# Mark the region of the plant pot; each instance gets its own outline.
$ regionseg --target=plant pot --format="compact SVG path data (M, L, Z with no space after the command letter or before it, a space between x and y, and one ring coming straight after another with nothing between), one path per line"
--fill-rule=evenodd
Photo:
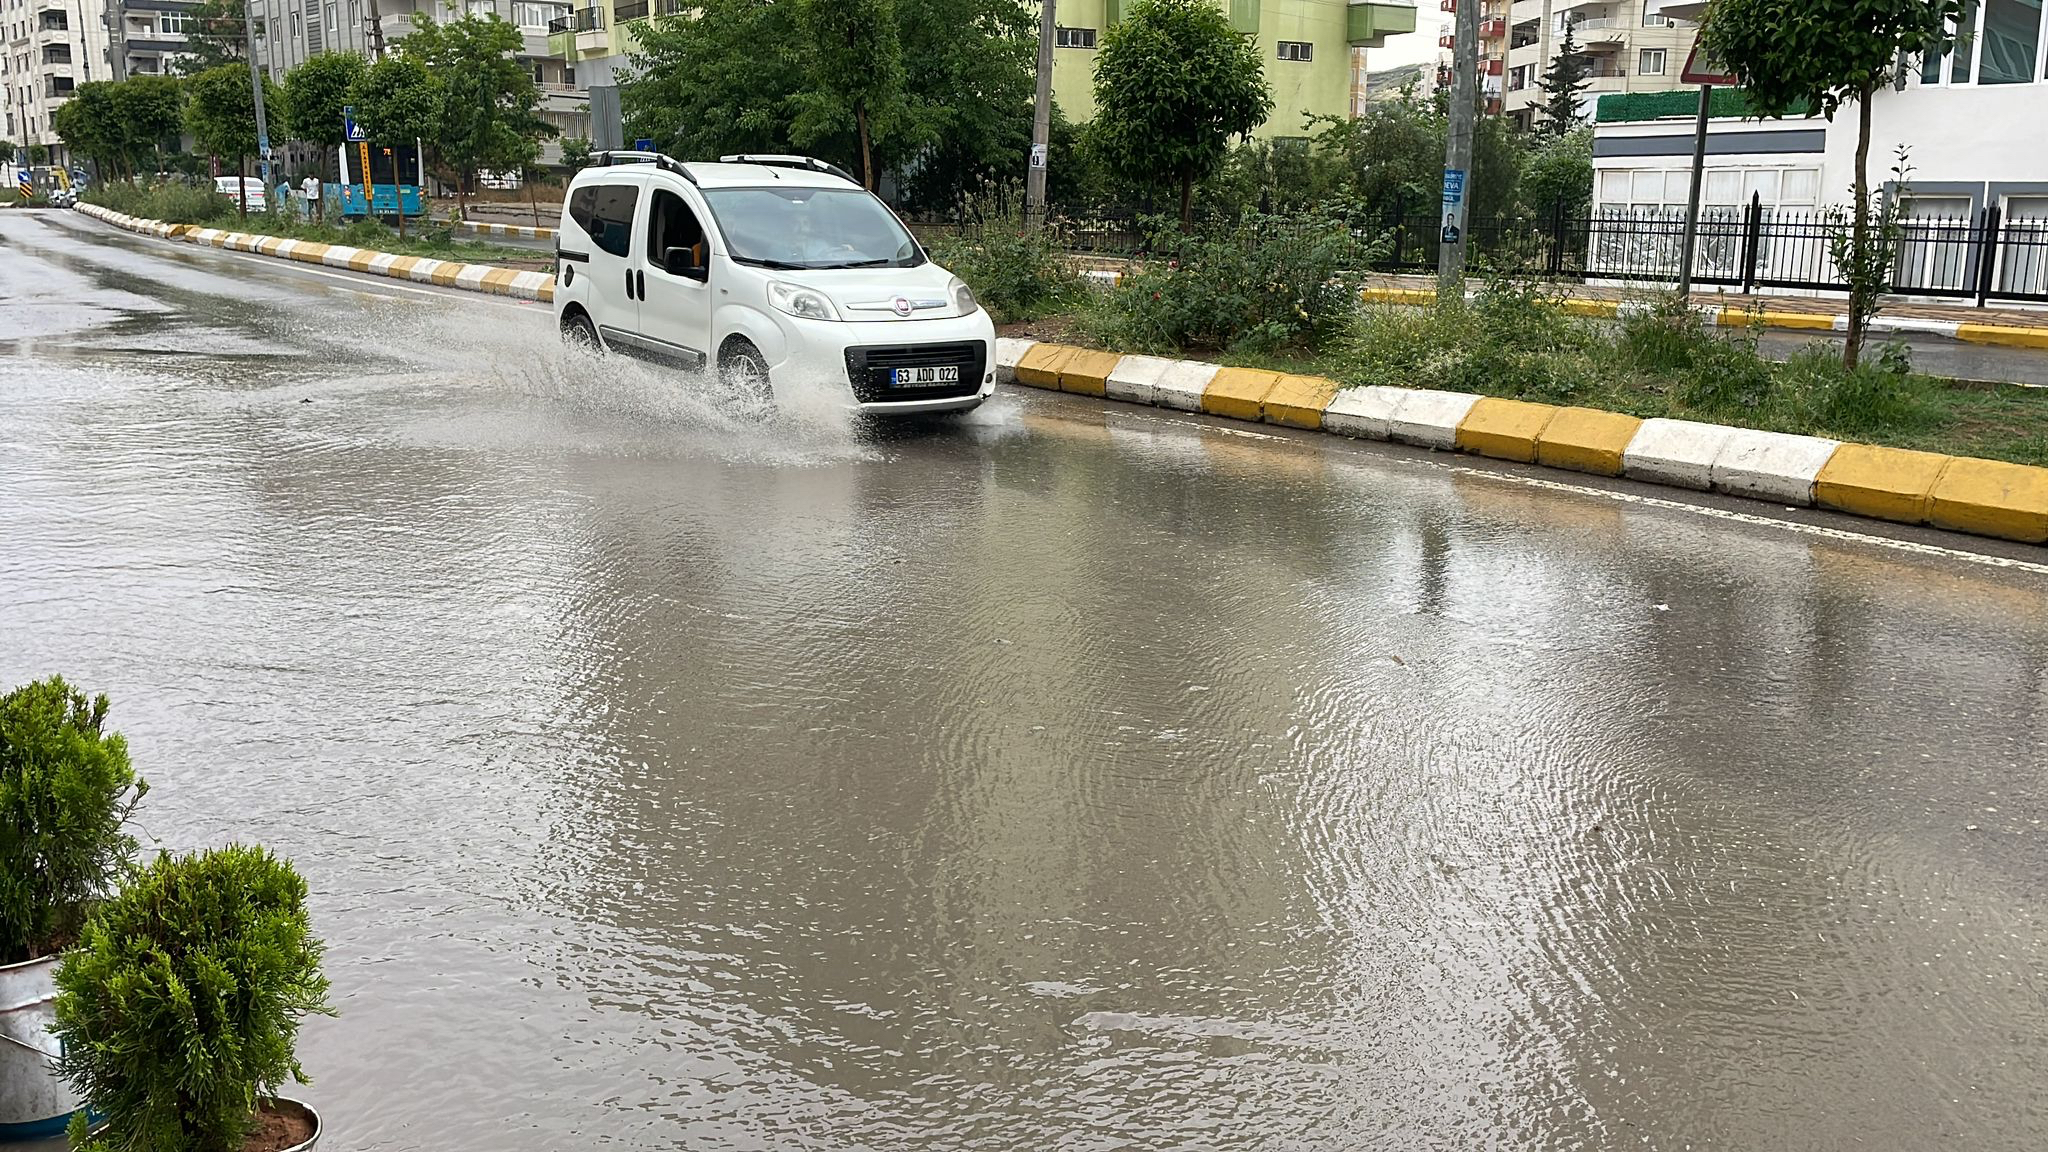
M321 1133L322 1123L317 1111L302 1102L281 1097L263 1099L259 1104L259 1111L288 1115L295 1114L310 1124L310 1133L297 1143L281 1146L274 1140L261 1142L262 1130L245 1145L246 1152L313 1152Z
M0 1142L40 1139L60 1135L80 1102L54 1070L53 1063L59 1051L56 1039L49 1034L55 995L54 976L60 957L51 956L0 967Z

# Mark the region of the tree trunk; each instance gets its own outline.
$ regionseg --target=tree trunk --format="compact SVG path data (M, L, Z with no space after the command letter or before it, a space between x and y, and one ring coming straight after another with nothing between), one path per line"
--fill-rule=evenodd
M528 198L534 227L538 228L541 224L536 195L535 182L531 177L531 173L522 173L522 181L528 193Z
M474 172L458 173L457 184L458 215L464 220L468 219L467 206L467 189L469 185L476 177Z
M1181 225L1183 233L1189 233L1192 229L1192 174L1184 172L1181 179Z
M1869 312L1872 304L1872 287L1866 274L1867 246L1870 241L1868 165L1872 128L1872 86L1866 85L1859 95L1859 130L1853 191L1852 258L1858 266L1850 279L1851 294L1849 323L1845 341L1843 362L1846 370L1853 371L1858 367Z
M866 109L864 103L856 107L856 116L858 128L861 157L861 174L863 187L872 192L876 190L876 183L873 177L872 166L870 128Z
M247 193L246 184L247 178L245 154L238 154L237 173L237 199L240 217L245 221L247 216Z

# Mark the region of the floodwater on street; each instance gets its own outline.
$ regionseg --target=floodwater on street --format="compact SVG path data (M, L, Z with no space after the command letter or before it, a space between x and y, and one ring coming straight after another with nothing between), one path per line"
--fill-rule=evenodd
M308 1023L301 1049L330 1150L777 1149L2038 1149L2048 1145L2048 574L1523 481L1407 451L1254 431L1108 403L1007 391L971 417L874 430L816 402L764 426L730 420L663 372L565 353L543 308L347 288L341 277L114 233L71 217L0 211L0 688L55 671L105 693L152 790L139 824L168 848L258 839L307 874L340 1017Z

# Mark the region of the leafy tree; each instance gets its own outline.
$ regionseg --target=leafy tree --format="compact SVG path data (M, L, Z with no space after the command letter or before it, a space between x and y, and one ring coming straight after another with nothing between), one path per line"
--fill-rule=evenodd
M825 0L822 6L761 0L702 0L682 12L632 24L634 76L620 86L627 135L650 137L664 150L689 159L738 152L805 151L875 177L891 167L903 172L908 193L919 203L957 206L965 196L1000 188L1021 173L1028 140L1035 38L1032 19L1011 0ZM861 44L898 61L896 81L877 82ZM860 130L864 112L869 136L864 165ZM894 33L871 18L890 12ZM900 69L902 58L918 60L916 69Z
M864 186L872 190L878 183L874 143L877 135L891 133L907 115L902 53L892 0L797 0L797 27L805 39L808 70L814 82L798 94L791 138L802 148L833 137L851 124L857 137L858 172Z
M52 125L74 154L92 158L104 179L133 178L144 162L152 165L166 137L176 137L183 121L183 96L176 78L156 76L138 76L122 82L90 82L77 86L71 99L52 114Z
M215 157L235 156L238 176L246 177L246 158L258 149L258 133L248 65L230 62L192 76L185 81L189 96L186 108L186 125L200 147ZM262 74L267 114L285 116L288 110L281 91L274 88L266 72ZM247 216L247 198L238 182L237 202L242 216Z
M351 99L356 106L358 123L372 140L395 144L407 141L437 139L447 93L442 79L415 54L402 53L388 56L368 66ZM402 238L404 230L403 211L398 212L398 227Z
M1549 67L1539 80L1538 86L1545 94L1541 129L1553 135L1564 135L1585 122L1581 107L1583 93L1588 88L1592 63L1580 50L1575 37L1575 24L1567 21L1563 38Z
M561 164L572 173L579 171L590 164L591 143L589 139L584 137L568 137L563 140L561 148Z
M1032 14L1014 0L894 0L904 58L916 63L906 81L907 122L901 145L884 150L889 161L903 164L905 198L915 205L958 209L974 198L997 198L1023 174L1030 144L1030 116L1035 87L1036 29Z
M1151 183L1167 176L1179 182L1182 228L1191 228L1193 187L1222 163L1231 137L1247 135L1269 116L1273 103L1264 81L1261 57L1253 41L1233 28L1220 7L1208 0L1137 0L1119 23L1101 37L1093 86L1099 110L1092 128L1093 142L1110 168L1128 180Z
M228 63L247 60L247 28L244 0L202 0L190 12L190 21L186 35L187 41L179 57L181 70L189 76L208 71ZM264 18L259 15L256 19L258 35L264 31Z
M49 160L48 146L41 144L32 144L27 149L30 166L41 166L47 164Z
M92 160L104 178L113 179L118 171L120 158L125 151L125 142L114 91L116 83L108 81L81 83L74 88L71 98L52 112L49 125L63 140L74 156L83 156Z
M621 85L620 100L629 136L652 138L661 149L689 159L739 152L789 152L792 99L808 82L797 40L794 5L771 0L704 0L682 13L643 21L629 27L639 48L631 57L637 75Z
M1580 127L1565 135L1540 137L1529 149L1521 174L1521 198L1540 220L1550 220L1553 213L1561 213L1566 220L1583 218L1590 213L1594 174L1591 127Z
M127 146L125 157L131 178L145 162L153 173L160 167L167 143L170 151L176 151L184 125L185 92L181 82L173 76L133 76L119 84L116 95L116 107L124 123Z
M1845 103L1854 102L1860 110L1847 265L1837 264L1850 286L1850 316L1844 351L1844 368L1856 368L1867 328L1886 289L1891 262L1884 254L1887 229L1872 227L1873 200L1868 176L1872 97L1918 55L1946 53L1955 43L1953 28L1964 12L1963 0L1712 0L1700 37L1706 52L1738 75L1754 108L1762 115L1780 117L1801 106L1816 108L1831 120Z
M483 170L516 172L538 155L538 140L557 134L538 114L539 92L529 71L513 57L524 45L518 29L493 13L434 23L423 13L414 13L414 29L400 44L400 56L421 63L437 77L441 86L440 112L432 131L414 133L431 144L434 157L456 182L459 211L466 215L468 191Z
M318 146L329 154L346 142L343 110L352 101L352 93L368 68L363 57L348 52L327 52L307 59L285 74L284 87L290 114L285 122L291 139Z

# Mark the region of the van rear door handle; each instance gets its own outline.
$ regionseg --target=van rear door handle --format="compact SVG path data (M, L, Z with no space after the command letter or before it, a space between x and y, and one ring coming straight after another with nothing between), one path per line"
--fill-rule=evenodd
M636 272L637 280L637 290L639 299L644 303L646 295L645 278L644 269Z

